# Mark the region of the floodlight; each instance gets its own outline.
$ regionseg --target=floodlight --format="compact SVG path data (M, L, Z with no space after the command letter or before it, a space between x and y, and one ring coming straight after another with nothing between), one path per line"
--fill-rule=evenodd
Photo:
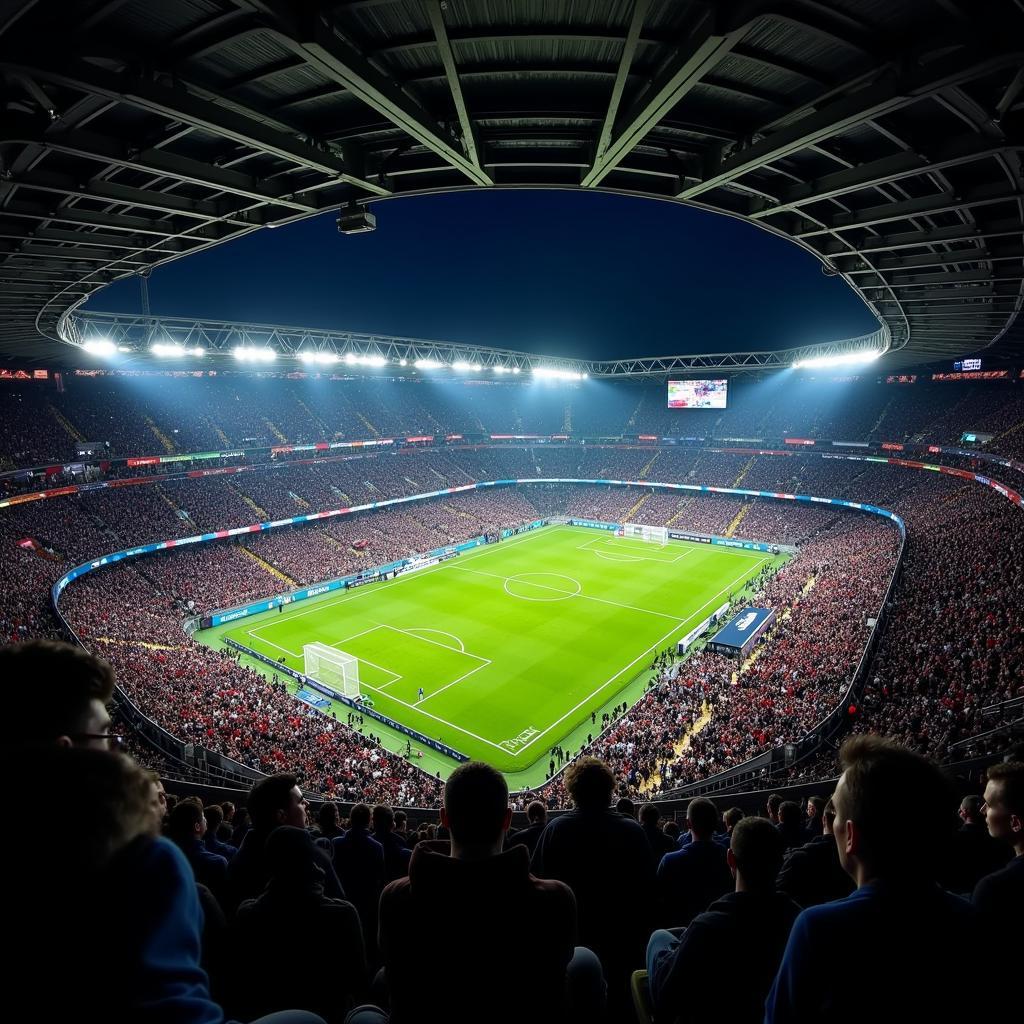
M83 343L82 348L91 355L102 356L108 356L113 355L117 350L117 346L109 339L103 338L89 340Z
M792 365L794 369L805 368L824 368L870 362L880 357L883 352L876 350L864 350L839 355L814 357L795 361Z

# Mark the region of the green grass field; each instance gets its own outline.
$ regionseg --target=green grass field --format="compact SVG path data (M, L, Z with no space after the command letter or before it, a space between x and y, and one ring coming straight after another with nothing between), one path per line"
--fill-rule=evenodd
M361 686L376 710L471 757L486 760L525 786L542 782L551 747L571 736L577 747L591 727L590 716L629 696L624 691L647 671L655 653L669 647L767 565L775 568L786 558L680 542L663 547L582 528L553 526L471 551L447 562L382 583L318 598L200 634L206 642L216 643L226 636L302 671L304 644L317 641L358 657ZM378 734L381 727L367 718L367 727ZM433 771L439 754L423 766Z

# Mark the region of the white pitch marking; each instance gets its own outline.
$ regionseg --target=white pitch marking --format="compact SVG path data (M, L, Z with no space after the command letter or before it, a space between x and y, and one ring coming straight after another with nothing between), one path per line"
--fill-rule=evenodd
M670 619L678 623L686 620L666 613L637 607L606 599L580 593L575 595L566 595L570 597L574 596L584 600L610 605L615 607ZM496 574L467 568L458 565L451 567L455 570L493 578L499 580L506 581L511 578ZM558 593L566 593L555 588L547 588L540 584L531 584L532 586L554 590Z
M355 593L343 592L342 596L331 600L314 603L312 607L294 610L294 604L284 615L284 619L293 619L308 615L326 608L350 602L371 593L378 593L413 578L421 579L446 568L453 567L453 559L413 573L405 573L391 580L374 585L361 587ZM497 550L505 550L538 536L539 531L530 531L518 537L501 542ZM494 550L497 545L487 544L465 552L460 556L459 561L465 561ZM555 533L573 532L576 528L564 526L556 526L543 532L545 537ZM263 630L273 625L279 620L276 618L247 632L252 636Z
M503 589L509 596L519 599L531 601L548 602L568 599L580 595L582 591L582 584L574 578L564 574L545 572L525 572L505 578ZM575 591L562 591L557 588L542 584L534 583L524 578L530 576L543 576L570 581L577 587ZM549 598L539 597L529 597L522 594L518 594L509 589L510 584L521 584L525 586L554 592L562 596Z
M426 632L448 637L456 642L459 647L450 649L457 650L461 653L466 653L464 642L456 635L446 631L423 627L413 627L404 631L417 636L421 633ZM420 637L422 640L427 638ZM446 646L441 643L440 646Z
M419 702L420 706L446 690L450 687L464 680L476 672L489 666L493 662L486 660L461 676L427 695Z
M608 680L553 723L534 737L525 742L513 756L518 757L521 752L542 736L548 733L618 678L626 671L653 651L679 628L676 626ZM721 590L685 620L681 620L682 625L696 618L704 609L710 605L721 595L756 570L757 564L747 570ZM760 562L768 561L767 557Z

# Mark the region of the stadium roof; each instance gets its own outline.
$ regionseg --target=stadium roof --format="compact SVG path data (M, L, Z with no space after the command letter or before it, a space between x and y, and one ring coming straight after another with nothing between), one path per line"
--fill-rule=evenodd
M819 255L826 272L842 274L890 329L890 367L976 352L1018 353L1024 258L1024 6L1013 0L787 0L707 3L687 0L370 0L315 4L262 0L93 0L0 0L0 74L4 107L0 160L0 351L9 357L55 357L62 314L107 283L257 229L338 208L416 192L500 186L602 188L685 202L758 223Z

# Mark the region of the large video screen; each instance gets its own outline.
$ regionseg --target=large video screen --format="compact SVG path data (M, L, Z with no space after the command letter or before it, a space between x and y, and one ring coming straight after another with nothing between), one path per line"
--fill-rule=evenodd
M684 380L668 382L668 408L713 409L725 409L727 405L727 379L711 379L709 380Z

